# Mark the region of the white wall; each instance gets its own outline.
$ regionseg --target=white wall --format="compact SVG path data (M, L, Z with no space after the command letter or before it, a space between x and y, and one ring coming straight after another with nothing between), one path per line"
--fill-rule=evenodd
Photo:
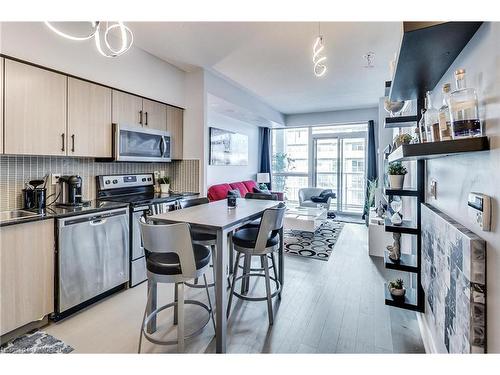
M209 111L208 114L208 126L222 129L244 134L248 136L248 166L214 166L208 165L207 172L207 185L209 186L220 183L227 183L248 180L255 180L258 171L259 153L259 130L257 126L249 124Z
M449 81L454 86L453 72L459 68L466 68L467 86L476 88L479 97L481 118L490 141L490 151L462 155L437 159L427 162L427 182L437 180L437 200L427 197L428 202L470 229L487 241L487 332L488 338L487 347L489 352L500 353L500 225L498 217L500 213L500 45L500 22L486 22L477 32L435 88L435 92L439 93L441 85ZM470 191L485 193L493 198L492 230L484 233L468 214L467 207L467 196ZM441 96L437 94L434 103L441 103Z
M364 122L372 120L377 124L379 114L377 106L372 108L367 108L321 112L285 115L285 118L287 126L325 125L341 123Z
M204 75L204 71L200 69L186 74L185 86L186 98L186 109L184 115L183 150L183 155L184 159L196 159L200 160L200 192L202 196L206 195L207 188L206 173L208 154L207 142L208 136L208 132L206 124L206 108L207 104Z
M172 65L155 57L140 49L132 47L127 53L117 58L106 58L99 54L96 49L93 41L84 41L80 42L68 40L59 36L46 27L42 22L1 22L0 52L4 54L58 70L67 73L128 91L147 97L182 107L185 107L184 80L185 73Z

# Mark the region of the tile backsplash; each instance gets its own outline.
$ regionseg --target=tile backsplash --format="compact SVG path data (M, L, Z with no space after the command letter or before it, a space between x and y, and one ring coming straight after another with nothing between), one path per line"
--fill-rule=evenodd
M87 200L96 198L96 181L95 176L106 174L135 173L151 173L156 170L164 170L167 176L171 176L171 189L177 191L186 191L199 192L199 160L190 160L174 161L170 163L151 163L97 162L92 158L79 158L36 156L12 156L0 155L0 211L14 209L23 207L22 193L25 183L30 180L43 178L46 174L57 173L64 175L79 174L83 180L83 198ZM50 176L47 185L47 195L54 194L55 186L50 185ZM48 201L52 201L52 196Z

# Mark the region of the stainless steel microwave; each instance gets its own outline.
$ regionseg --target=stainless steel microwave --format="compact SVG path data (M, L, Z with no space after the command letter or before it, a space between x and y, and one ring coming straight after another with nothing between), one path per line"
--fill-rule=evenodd
M113 160L118 161L147 162L171 162L171 138L169 132L155 129L146 129L142 127L131 125L113 124Z

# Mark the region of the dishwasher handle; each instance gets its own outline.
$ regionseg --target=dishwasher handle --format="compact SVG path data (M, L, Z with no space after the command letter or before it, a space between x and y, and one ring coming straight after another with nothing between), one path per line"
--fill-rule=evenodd
M90 220L90 225L95 226L102 225L106 223L107 219L103 218L105 219L98 219L91 221Z

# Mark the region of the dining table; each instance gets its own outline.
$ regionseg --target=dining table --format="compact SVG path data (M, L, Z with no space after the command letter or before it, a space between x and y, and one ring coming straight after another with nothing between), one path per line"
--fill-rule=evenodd
M275 207L282 202L278 201L238 198L236 207L228 207L227 200L221 200L177 210L167 212L151 216L150 220L163 224L184 223L190 224L193 230L216 234L215 282L216 353L225 353L227 341L227 323L226 312L228 297L228 278L230 270L229 264L233 257L232 244L232 233L245 225L262 216L263 212L267 209ZM280 240L278 262L278 279L283 287L284 281L283 232L281 228L279 235ZM156 300L147 308L152 310L156 308Z

